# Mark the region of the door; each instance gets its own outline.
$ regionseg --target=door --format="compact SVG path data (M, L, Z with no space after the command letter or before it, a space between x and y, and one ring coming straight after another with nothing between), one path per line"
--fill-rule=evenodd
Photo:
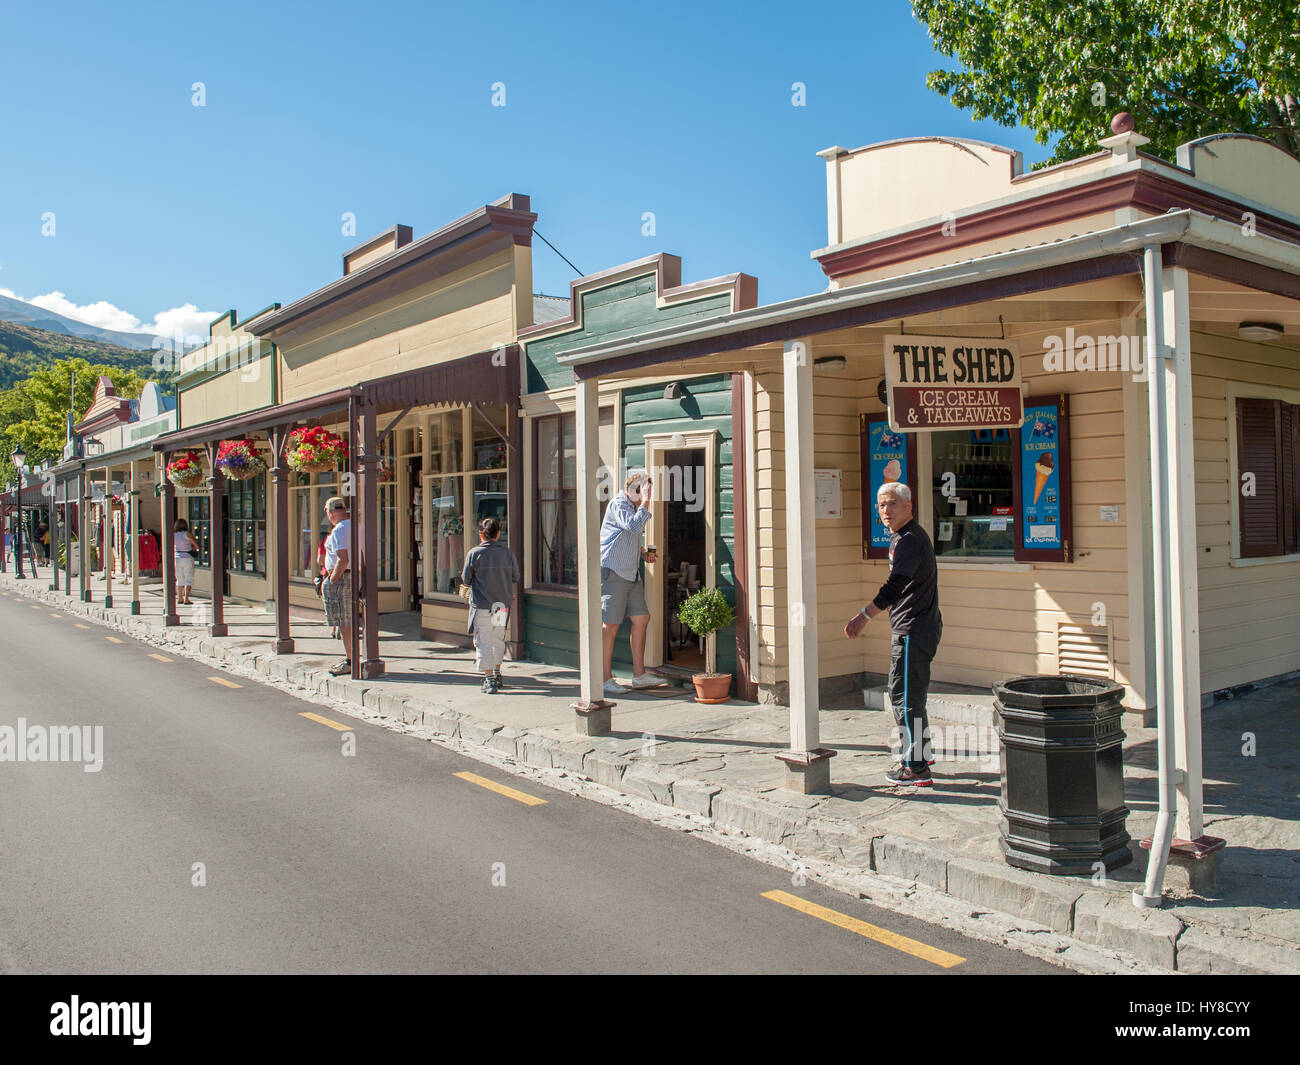
M408 609L419 612L424 593L424 524L422 458L418 457L408 461L407 482L410 487L410 497L408 501L409 539L410 548L408 561L410 576L410 592Z

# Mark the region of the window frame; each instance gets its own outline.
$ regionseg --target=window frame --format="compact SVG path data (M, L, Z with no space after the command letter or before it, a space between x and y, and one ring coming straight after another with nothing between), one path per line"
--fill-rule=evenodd
M1226 397L1228 401L1229 489L1236 499L1229 507L1231 527L1231 565L1240 566L1267 564L1300 560L1300 531L1292 550L1287 540L1286 517L1287 488L1283 479L1285 454L1289 442L1283 436L1285 428L1284 408L1291 408L1292 434L1292 459L1299 481L1291 487L1292 527L1300 530L1300 439L1300 391L1228 381ZM1245 527L1245 498L1241 493L1242 462L1241 453L1243 442L1240 427L1240 404L1242 400L1273 403L1276 411L1276 466L1278 473L1278 507L1277 512L1278 548L1276 552L1243 549Z
M558 485L553 489L557 492L558 514L556 530L557 562L556 570L561 575L565 573L564 557L565 507L567 490L572 492L576 519L576 474L572 489L566 488L564 481L563 442L566 417L573 423L576 444L576 413L572 411L560 411L531 418L532 448L531 493L532 513L531 525L532 549L531 556L533 580L531 588L541 591L576 593L579 586L577 581L572 584L542 581L538 576L542 571L541 559L542 539L540 527L541 519L540 451L538 444L541 422L556 420L561 457L558 467Z

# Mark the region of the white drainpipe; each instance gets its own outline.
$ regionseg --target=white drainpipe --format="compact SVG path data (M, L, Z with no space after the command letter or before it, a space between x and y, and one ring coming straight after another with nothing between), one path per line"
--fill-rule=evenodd
M1158 804L1158 817L1152 840L1144 891L1131 894L1136 907L1152 908L1161 906L1163 884L1174 827L1177 775L1171 759L1174 728L1172 658L1170 619L1172 596L1164 539L1171 527L1169 523L1169 478L1165 360L1170 353L1164 342L1162 259L1160 245L1150 244L1144 248L1144 276L1147 329L1147 353L1152 501L1154 596L1154 654L1156 666Z

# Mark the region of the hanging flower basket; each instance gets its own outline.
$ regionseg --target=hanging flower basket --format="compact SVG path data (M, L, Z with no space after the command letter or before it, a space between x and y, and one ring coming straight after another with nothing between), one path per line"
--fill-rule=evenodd
M194 450L190 450L166 465L166 474L169 480L177 487L191 489L199 486L204 481L204 475L202 459L199 453Z
M256 442L250 439L223 440L219 446L216 463L226 477L239 481L252 479L265 473L267 466L265 461L256 449Z
M289 448L286 454L287 464L295 471L310 473L330 472L347 462L348 445L341 437L320 426L295 429L289 434Z

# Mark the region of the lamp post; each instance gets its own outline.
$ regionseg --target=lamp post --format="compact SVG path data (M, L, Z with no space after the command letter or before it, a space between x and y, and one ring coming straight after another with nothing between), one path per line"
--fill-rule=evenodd
M15 552L15 579L25 579L22 560L22 523L23 519L22 498L24 467L26 455L19 443L12 454L12 461L17 473L17 520L14 540Z

